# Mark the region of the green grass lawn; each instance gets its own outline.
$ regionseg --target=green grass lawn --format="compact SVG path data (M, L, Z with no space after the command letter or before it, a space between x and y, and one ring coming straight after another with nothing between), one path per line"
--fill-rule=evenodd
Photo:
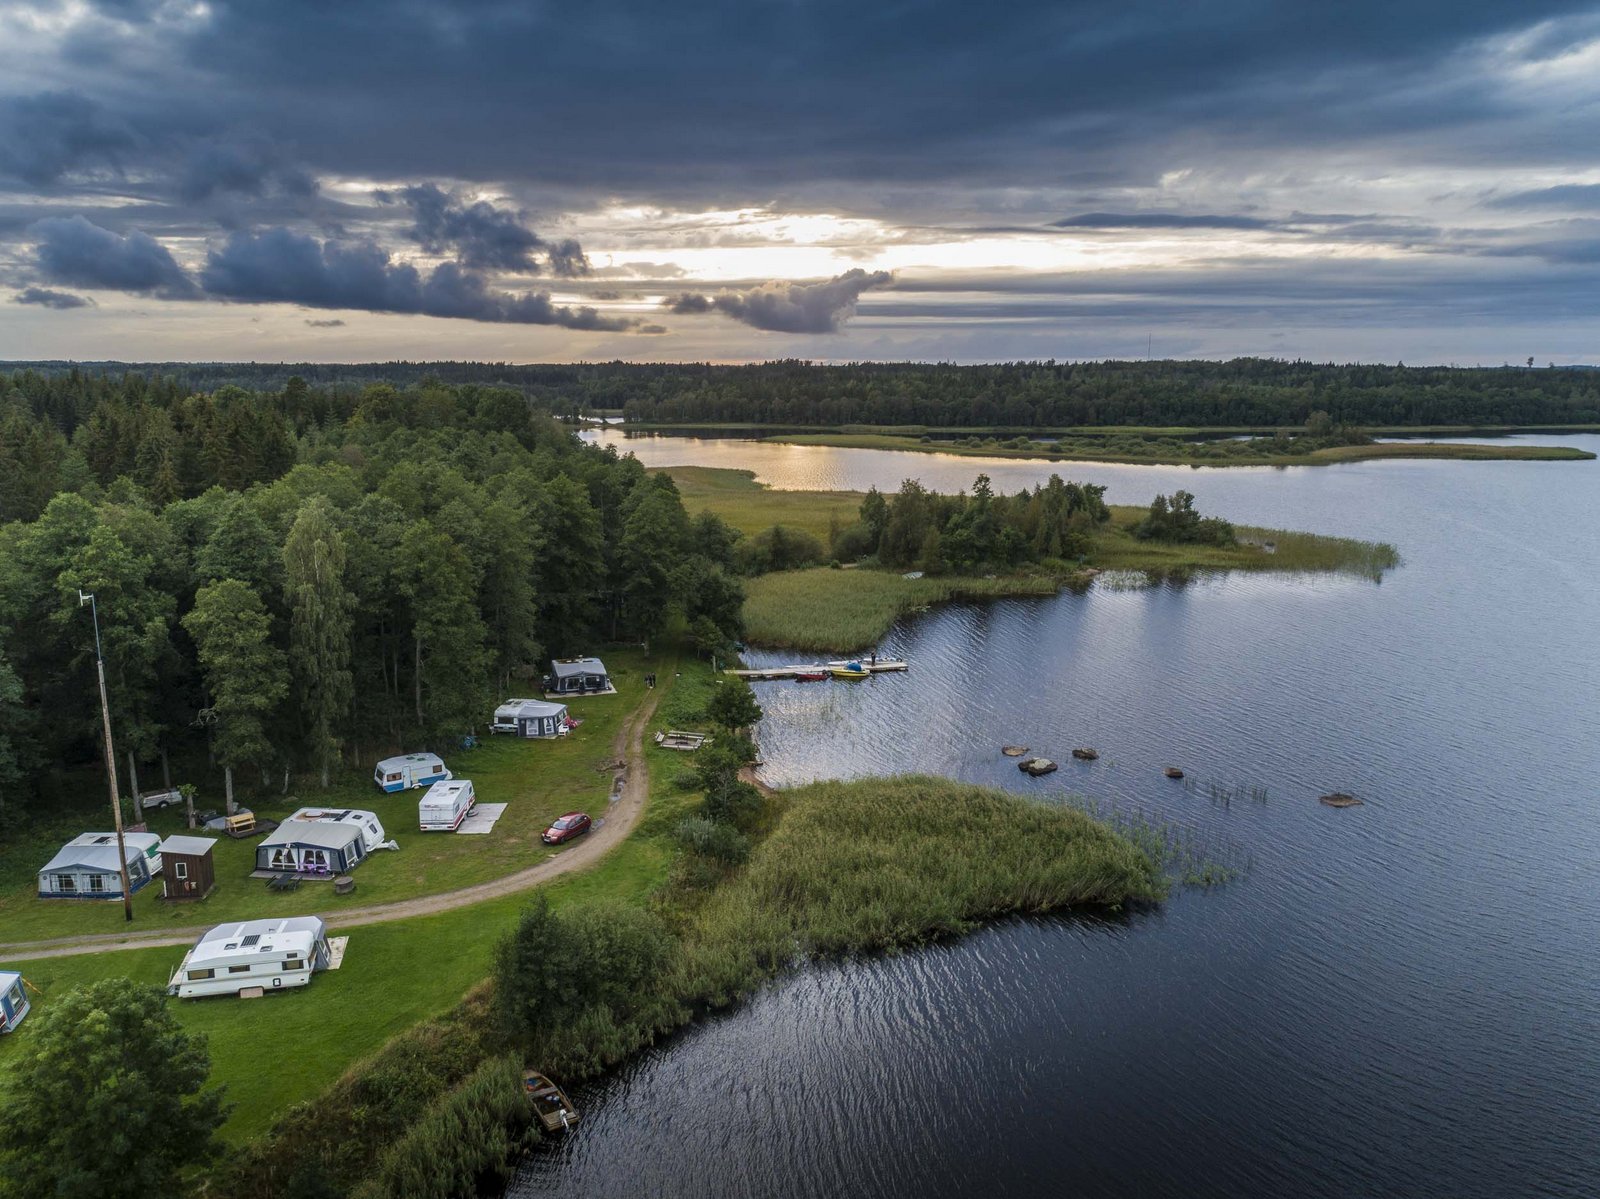
M529 894L519 894L428 917L346 929L351 938L342 970L320 974L310 987L253 1001L220 998L171 1002L185 1028L208 1035L215 1082L226 1084L236 1108L223 1133L236 1140L261 1132L289 1105L312 1097L398 1032L449 1009L488 973L493 947L527 901ZM693 756L647 748L651 774L651 800L638 829L592 870L561 878L542 889L556 905L606 898L643 903L667 876L674 850L669 831L699 797L671 785ZM36 1013L47 1009L52 994L104 977L125 976L164 986L184 951L174 946L10 963L43 993L34 997ZM586 806L603 812L610 775L593 774L593 764L608 754L611 733L642 697L636 679L642 659L607 651L607 663L621 678L621 694L572 705L587 721L579 732L609 730L586 754L573 754L570 778L589 772L599 781ZM693 723L713 681L708 665L688 661L668 670L666 658L655 663L663 693L653 728ZM497 743L477 752L505 754L507 780L551 771L513 768L549 764L522 754L585 744L571 736L560 743ZM0 1041L0 1073L30 1032L26 1022L16 1035ZM439 835L429 840L484 846L499 836L503 823L488 837ZM472 861L473 882L508 872ZM284 915L307 911L306 887L285 906ZM208 905L187 905L195 923L211 921ZM337 914L329 891L320 893L315 911ZM604 720L586 715L607 702L613 715ZM552 813L583 805L552 799ZM510 853L513 868L533 861Z
M375 852L352 872L358 886L352 896L335 896L328 882L305 882L295 893L270 893L262 880L250 879L260 835L237 841L215 833L216 890L204 901L173 903L162 900L160 877L135 895L135 921L126 925L120 901L46 900L37 897L37 870L72 836L110 824L103 800L72 808L58 819L39 823L0 853L0 944L88 933L140 932L312 911L336 917L339 910L453 890L506 875L559 853L540 843L539 835L555 817L570 810L603 808L610 789L611 744L621 724L642 697L646 659L638 650L608 650L605 656L619 694L571 699L568 710L583 723L564 738L549 740L489 737L474 751L440 750L456 777L472 779L479 802L509 804L492 832L482 836L419 831L417 809L422 790L385 794L372 783L370 763L348 770L326 792L313 785L288 798L274 794L240 796L258 815L282 819L299 806L355 807L375 812L400 850ZM163 836L186 831L179 807L151 814L150 830ZM200 807L210 807L215 790L206 786Z

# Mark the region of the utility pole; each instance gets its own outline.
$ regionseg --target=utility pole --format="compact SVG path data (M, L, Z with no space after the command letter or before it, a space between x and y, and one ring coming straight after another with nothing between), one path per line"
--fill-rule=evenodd
M114 819L125 920L130 923L133 919L133 912L125 847L123 819L118 788L102 648L98 625L97 606L94 593L85 593L79 590L80 609L87 602L91 608L95 637L98 681L102 710L105 758L110 796Z

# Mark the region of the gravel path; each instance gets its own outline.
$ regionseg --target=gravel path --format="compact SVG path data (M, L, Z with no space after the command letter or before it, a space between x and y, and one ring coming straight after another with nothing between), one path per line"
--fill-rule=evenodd
M621 797L608 805L602 823L578 843L553 858L501 878L452 891L395 902L347 909L326 918L330 929L343 929L440 913L527 890L558 877L590 867L631 832L643 812L649 789L648 770L644 753L644 734L659 699L659 692L652 688L637 710L626 720L612 744L613 757L625 764L617 772L612 791ZM191 926L144 936L136 934L98 934L0 945L0 956L14 961L191 944L208 926Z

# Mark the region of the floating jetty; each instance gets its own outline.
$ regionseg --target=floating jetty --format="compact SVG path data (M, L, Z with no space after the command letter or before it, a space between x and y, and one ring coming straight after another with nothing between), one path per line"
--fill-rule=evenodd
M824 663L800 664L759 669L728 669L723 673L751 681L764 681L793 679L803 675L813 677L820 672L829 673L837 669L845 669L858 662L862 671L869 674L906 672L909 668L909 663L903 660L880 660L874 663L867 659L851 659Z

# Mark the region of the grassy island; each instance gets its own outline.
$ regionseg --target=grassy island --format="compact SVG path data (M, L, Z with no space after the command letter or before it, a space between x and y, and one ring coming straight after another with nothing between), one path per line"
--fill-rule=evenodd
M1080 435L1040 440L1024 435L1004 439L971 435L962 438L938 439L915 432L855 432L777 433L761 439L786 444L905 451L1000 458L1208 467L1318 465L1381 459L1420 459L1575 461L1595 459L1595 454L1574 447L1405 441L1303 446L1300 439L1257 436L1236 440L1187 440L1159 431L1106 429L1091 436Z
M922 608L946 601L1053 595L1064 586L1088 586L1099 571L1138 571L1167 578L1210 569L1342 573L1375 579L1399 563L1398 551L1386 544L1282 530L1240 527L1230 544L1142 539L1135 534L1147 511L1138 507L1110 506L1107 520L1088 531L1083 553L1070 560L1046 560L1011 571L989 575L934 574L896 569L810 567L764 573L747 580L744 619L748 641L818 653L845 653L867 648L882 638L896 619ZM780 524L826 541L858 520L863 493L781 491L756 483L753 472L699 467L666 467L690 511L709 511L750 536Z

